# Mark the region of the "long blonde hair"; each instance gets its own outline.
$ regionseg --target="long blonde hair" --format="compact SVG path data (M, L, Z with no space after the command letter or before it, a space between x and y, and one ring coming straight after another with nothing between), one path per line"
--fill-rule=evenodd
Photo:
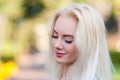
M74 17L78 19L78 23L75 34L75 42L78 52L78 57L76 61L71 66L69 70L66 75L67 79L68 80L92 80L95 78L98 80L112 80L111 76L112 76L111 68L112 64L109 54L106 37L106 31L103 19L102 18L98 11L92 7L87 5L74 4L67 7L59 10L54 14L50 20L49 27L49 45L50 50L48 64L50 70L51 76L51 80L60 80L64 70L64 65L57 63L53 55L53 51L51 45L51 37L53 28L58 17L64 14L70 13L70 14L74 15Z

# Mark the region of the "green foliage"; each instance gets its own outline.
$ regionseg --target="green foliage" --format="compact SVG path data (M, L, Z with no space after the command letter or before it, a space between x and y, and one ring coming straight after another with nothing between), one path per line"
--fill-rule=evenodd
M15 41L9 40L5 40L3 43L2 49L1 52L3 54L0 54L0 61L3 62L11 61L15 61L15 59L17 55L17 54L21 53L22 49L22 45L17 44Z
M116 18L120 17L120 0L111 0L113 7L113 12L116 17Z
M45 6L42 1L36 0L24 0L23 3L22 8L23 6L24 12L24 14L23 14L25 18L29 18L35 16L41 12L45 7Z
M87 0L75 0L76 2L81 3L87 3L89 1Z
M5 40L3 45L2 52L3 54L7 55L16 54L17 51L18 53L18 47L15 42L14 42L10 40Z
M120 80L120 65L115 65L116 74L115 72L113 75L113 80Z
M14 61L15 59L16 58L12 55L3 55L0 57L2 62L4 63L10 61Z
M113 63L115 65L120 65L120 52L114 51L110 51L110 55Z
M111 33L117 33L118 32L117 21L114 14L112 13L109 18L105 23L105 25L107 29L108 32ZM114 27L113 28L113 26L114 26Z

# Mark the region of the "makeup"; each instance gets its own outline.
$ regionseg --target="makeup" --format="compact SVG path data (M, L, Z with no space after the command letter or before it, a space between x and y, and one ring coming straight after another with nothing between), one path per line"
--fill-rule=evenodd
M60 58L64 56L65 54L64 53L60 53L56 52L56 57Z

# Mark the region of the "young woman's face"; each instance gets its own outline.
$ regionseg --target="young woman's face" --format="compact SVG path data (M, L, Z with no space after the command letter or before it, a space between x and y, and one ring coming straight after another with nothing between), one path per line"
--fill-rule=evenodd
M74 35L77 24L77 20L75 18L68 16L63 15L59 17L58 18L53 29L52 40L52 47L54 51L54 56L57 62L65 64L70 64L74 62L77 58L77 51L74 40Z

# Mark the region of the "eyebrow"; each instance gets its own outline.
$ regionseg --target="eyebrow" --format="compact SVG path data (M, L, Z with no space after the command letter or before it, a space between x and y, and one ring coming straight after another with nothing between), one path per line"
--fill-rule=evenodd
M70 37L74 38L74 36L72 35L66 34L62 36L65 37ZM54 29L52 30L56 33L59 33Z

